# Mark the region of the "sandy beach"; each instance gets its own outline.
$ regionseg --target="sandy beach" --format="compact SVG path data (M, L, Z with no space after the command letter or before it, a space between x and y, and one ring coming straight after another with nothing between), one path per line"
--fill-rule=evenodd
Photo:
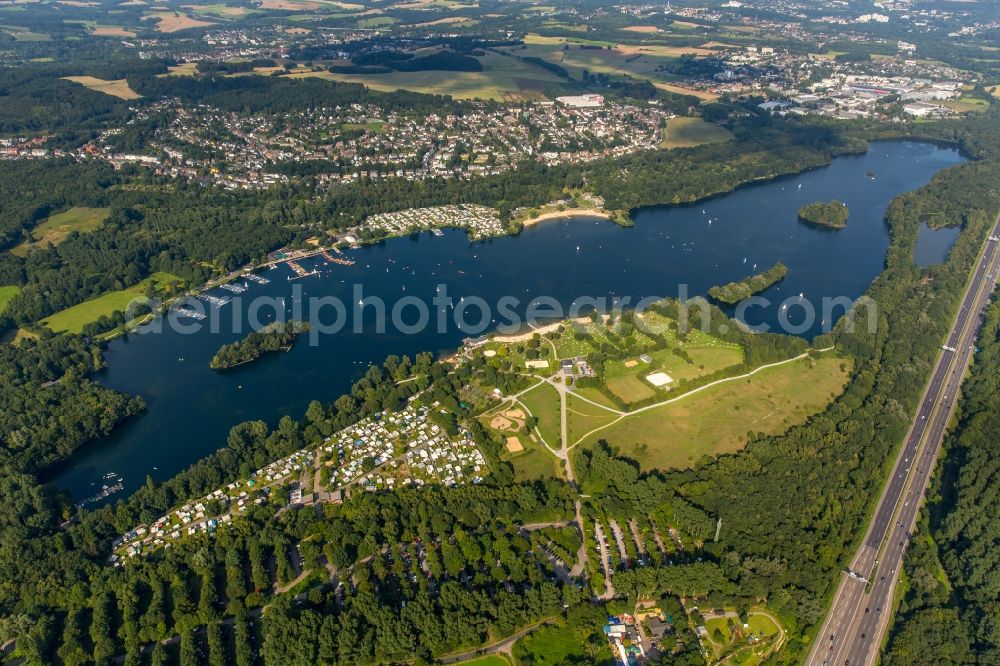
M544 213L532 218L527 219L521 222L524 228L547 220L560 219L565 219L575 217L597 217L610 220L611 214L601 209L591 208L576 208Z

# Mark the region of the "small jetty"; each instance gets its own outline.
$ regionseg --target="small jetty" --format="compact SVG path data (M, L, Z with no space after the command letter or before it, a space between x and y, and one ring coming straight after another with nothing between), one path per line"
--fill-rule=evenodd
M435 227L435 228L430 229L430 231L434 236L439 237L444 235L444 232L440 229Z
M270 280L259 275L251 273L249 273L243 276L247 280L263 285L269 284Z
M246 291L246 287L230 283L220 285L220 288L235 294L239 294Z
M289 276L287 280L292 280L319 274L319 270L306 271L300 264L292 260L287 261L287 263L290 268L295 272L296 276Z
M106 474L101 478L108 483L102 484L101 490L89 497L77 502L77 506L84 506L88 504L95 503L124 490L124 483L122 478L117 474L112 472Z
M204 294L200 294L199 298L212 305L218 307L228 304L232 300L228 297L222 297L222 298L210 295Z
M337 256L339 257L334 257L330 260L334 263L346 266L353 266L356 262L353 260Z
M178 316L190 317L198 320L202 320L206 318L206 315L203 313L192 309L181 307L177 307L172 311Z

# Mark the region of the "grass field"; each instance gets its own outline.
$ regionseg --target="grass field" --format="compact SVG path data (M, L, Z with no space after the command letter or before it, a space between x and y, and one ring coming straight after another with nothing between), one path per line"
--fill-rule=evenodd
M538 429L546 443L552 448L559 449L561 442L561 423L559 394L555 387L545 382L521 396L520 401L532 414L538 418Z
M126 37L128 38L135 37L135 33L120 26L102 25L95 25L90 31L91 34L95 36L114 37Z
M654 86L664 91L682 95L693 96L699 98L702 102L719 100L720 95L710 92L663 82L659 82L653 81Z
M665 131L664 139L661 144L664 149L690 147L711 143L728 141L733 138L732 134L725 128L709 123L698 117L678 117L669 120Z
M478 59L485 65L482 72L425 71L419 72L396 72L366 75L333 73L326 71L291 74L291 78L316 77L339 81L361 83L374 90L389 91L404 89L422 93L451 95L456 98L469 99L473 98L497 100L538 99L550 93L564 94L563 80L544 69L518 59L490 52Z
M848 377L849 361L834 357L823 357L817 360L805 359L764 370L748 378L731 380L669 404L632 415L588 437L582 444L590 447L602 438L621 449L624 454L639 461L644 469L688 468L703 457L733 452L745 446L747 431L778 434L823 409L843 389Z
M130 303L135 299L144 299L148 283L153 283L158 290L168 290L174 285L182 281L179 277L167 273L157 272L136 285L120 291L109 292L90 300L58 312L40 322L56 332L80 333L86 324L97 321L101 316L110 315L115 311L125 311Z
M588 656L575 632L567 627L555 626L543 626L518 641L515 645L514 652L516 658L521 655L530 656L529 660L521 659L521 663L552 665L572 663L586 663Z
M49 217L35 228L32 232L32 242L24 242L12 249L11 253L22 257L33 247L45 248L49 245L55 246L59 244L72 232L86 233L96 230L108 216L110 209L106 208L74 207Z
M224 5L225 4L206 4L202 5L192 4L181 5L191 10L195 13L201 15L205 15L228 19L237 19L258 13L258 10L251 9L244 7Z
M592 430L612 422L617 415L581 400L570 393L567 399L568 421L568 438L570 446Z
M502 654L498 654L496 655L489 655L477 658L467 661L457 662L463 666L511 666L511 661Z
M0 286L0 315L6 310L8 304L20 291L20 287L16 286Z
M70 76L62 78L80 84L89 89L126 100L131 100L140 98L141 96L130 88L126 79L112 80L105 80L89 76Z
M24 27L19 26L1 25L0 30L12 36L16 41L24 42L39 41L49 41L52 37L45 33L34 32Z
M513 465L515 473L515 481L528 481L543 478L562 478L561 466L552 454L541 449L541 444L529 444L523 452L511 455L506 459ZM522 437L522 442L527 439Z

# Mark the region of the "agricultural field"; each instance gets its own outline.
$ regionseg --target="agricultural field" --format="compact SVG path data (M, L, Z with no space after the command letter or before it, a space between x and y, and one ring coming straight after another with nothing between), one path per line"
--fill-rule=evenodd
M678 47L650 44L629 44L570 37L553 37L530 34L525 37L525 46L503 49L517 55L538 57L562 66L576 79L581 78L583 71L613 75L626 75L647 79L654 83L665 82L657 69L659 65L674 61L684 55L704 56L714 54L715 50L698 47Z
M559 449L561 442L561 429L560 402L558 390L547 382L544 382L521 396L519 399L529 412L538 419L538 430L545 441L551 448Z
M479 23L475 20L467 17L452 16L414 24L409 27L433 27L449 25L461 25L470 26Z
M190 62L168 67L168 71L169 72L157 75L158 77L181 76L196 76L198 72L197 63Z
M209 27L217 24L213 22L199 20L178 12L158 12L148 14L142 18L147 19L155 19L157 22L156 28L159 32L166 33L173 33L188 29L196 28Z
M109 214L110 209L106 208L75 207L51 216L37 226L32 232L32 241L24 242L13 248L10 252L17 256L25 256L31 248L42 248L59 245L71 232L87 233L95 230L100 227Z
M84 326L116 311L125 311L134 299L145 300L148 285L152 284L157 291L166 295L172 293L183 280L179 277L159 271L135 285L126 289L107 293L56 313L40 322L55 332L80 333Z
M89 89L119 98L125 100L130 100L137 99L141 97L138 93L131 89L126 79L110 80L105 80L90 76L70 76L62 78L79 84Z
M6 310L8 303L21 291L20 287L12 285L7 286L0 286L0 315Z
M850 368L849 360L831 356L824 356L817 359L806 358L762 370L747 378L735 378L690 395L682 396L667 404L631 414L583 441L582 446L592 446L602 439L621 449L622 453L639 461L644 469L688 468L704 457L734 452L745 445L748 431L777 434L803 422L823 409L846 385Z
M74 23L82 25L92 36L115 37L135 37L135 32L116 25L103 25L91 20L65 20L66 23Z
M181 6L191 10L196 14L210 16L226 19L240 19L253 14L259 13L258 10L251 9L246 7L233 6L222 4L206 4L202 5L194 4L187 4Z
M725 142L733 139L733 135L725 128L705 121L699 117L676 117L668 121L661 147L667 149L692 147L712 143Z
M17 41L25 42L40 41L49 41L52 37L45 33L35 32L24 27L7 25L0 25L0 31L7 33Z
M653 81L653 85L657 88L664 91L680 95L691 96L696 97L702 101L702 103L718 100L721 95L706 91L657 81Z
M485 69L480 72L429 71L407 72L393 72L381 74L355 74L333 73L327 71L292 73L291 78L316 77L345 82L363 83L373 90L388 91L404 89L422 93L450 95L456 98L469 99L475 98L502 101L537 100L566 93L562 79L544 69L517 59L490 52L479 58Z

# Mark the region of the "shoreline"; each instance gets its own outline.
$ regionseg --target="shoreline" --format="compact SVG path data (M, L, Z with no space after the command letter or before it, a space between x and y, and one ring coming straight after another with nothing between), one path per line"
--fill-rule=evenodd
M560 219L567 219L575 217L596 217L604 219L611 219L611 214L603 209L593 208L576 208L557 211L547 212L519 222L524 228L538 224L544 221Z

